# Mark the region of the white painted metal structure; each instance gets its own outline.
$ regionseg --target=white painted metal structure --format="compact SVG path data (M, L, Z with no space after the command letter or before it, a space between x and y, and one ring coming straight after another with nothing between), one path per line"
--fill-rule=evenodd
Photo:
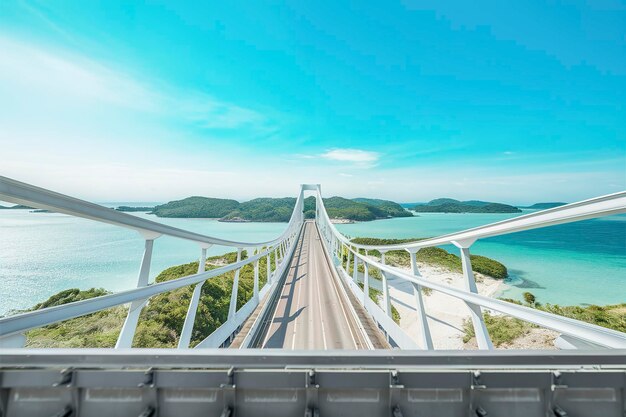
M24 342L23 332L31 329L81 316L108 308L131 303L129 311L115 348L131 347L140 312L152 296L189 285L195 287L177 348L188 348L203 283L226 272L235 271L228 318L216 331L195 347L202 348L218 347L228 343L267 293L276 290L278 281L290 259L303 224L304 191L312 191L316 199L316 221L328 251L336 257L338 271L350 289L393 343L402 349L434 349L420 288L426 287L462 300L468 305L480 350L493 348L482 314L483 309L495 311L560 332L569 343L568 347L626 348L626 334L523 306L477 294L471 263L469 248L477 239L586 219L626 212L626 191L555 208L452 234L400 245L372 246L354 244L337 230L330 220L323 203L320 185L302 185L290 220L284 233L274 240L262 242L236 242L203 235L154 222L0 176L0 200L7 201L90 219L136 230L145 237L145 249L139 273L137 288L87 300L11 316L0 319L0 347L20 347ZM197 242L201 251L198 274L165 282L149 284L148 277L154 240L163 235L189 240ZM432 282L419 275L415 254L420 248L452 243L459 248L466 284L465 290ZM420 331L417 343L400 329L391 318L391 304L387 279L391 276L411 282L414 287ZM237 262L209 271L204 271L206 252L213 244L237 248ZM239 270L248 263L254 266L254 295L238 312L236 306ZM410 274L385 264L384 253L390 250L405 250L410 253L413 273ZM275 253L275 271L269 275L265 287L258 289L259 259L266 256L269 271L270 253ZM370 285L381 288L383 295L382 309L367 297ZM382 282L374 281L367 272L375 267L382 273ZM380 262L364 254L368 250L378 250L382 256ZM363 284L365 291L360 288L357 271L360 264L364 267ZM247 247L251 256L241 261L241 253ZM348 273L350 261L354 267L352 278ZM348 255L346 265L342 264L344 250Z
M626 348L626 334L576 320L481 295L477 293L471 262L469 248L478 239L626 212L626 192L617 193L534 213L447 235L404 244L375 246L354 244L337 230L330 220L324 208L319 188L317 192L318 212L317 222L328 246L332 249L338 259L342 259L342 251L347 251L347 263L339 267L354 293L383 329L387 331L400 348L414 348L412 341L402 334L396 340L390 332L398 333L391 320L382 317L381 312L391 317L390 299L387 278L393 276L413 284L420 330L420 348L432 350L433 346L421 292L421 286L461 299L468 305L479 349L494 349L483 319L482 309L496 311L556 331L567 337L561 341L561 346L574 348L581 346L596 348ZM451 243L459 249L466 285L464 290L432 282L420 275L416 260L416 253L419 249ZM406 250L411 254L412 275L385 264L385 253L391 250ZM368 273L370 268L378 268L382 276L383 309L366 297L371 280ZM364 265L363 292L357 283L357 267L360 263ZM381 252L381 262L365 255L369 249ZM347 272L351 261L355 272L352 279Z
M262 242L236 242L207 236L165 225L20 182L0 176L0 200L16 203L98 221L138 231L145 239L145 248L139 272L137 288L83 301L12 316L0 319L0 347L15 347L23 345L25 339L22 334L26 330L70 319L112 307L130 303L129 311L115 348L131 348L141 310L152 296L190 285L195 287L179 342L178 348L188 348L202 287L207 280L235 270L228 317L227 321L196 347L219 347L230 339L258 304L260 298L276 287L276 280L287 264L303 222L303 192L299 194L290 220L284 233L275 239ZM171 281L149 284L148 278L154 240L163 235L189 240L197 243L201 252L198 273ZM206 252L213 244L236 248L238 253L237 262L205 272ZM240 310L236 311L239 270L249 264L253 264L255 294ZM275 261L275 269L268 277L266 284L262 289L258 289L259 267L259 258L267 257L268 273L272 253ZM243 249L248 249L250 256L244 260L240 260Z
M160 224L0 176L0 200L36 207L134 229L146 239L137 288L119 293L7 317L0 319L0 417L138 415L144 417L213 416L361 416L422 417L428 415L465 416L555 417L600 415L620 417L626 414L626 334L477 294L468 249L477 239L585 219L626 212L626 191L443 236L402 245L376 246L355 245L337 231L326 214L319 185L302 185L287 230L274 240L263 242L239 242L219 239ZM338 275L392 343L402 350L300 351L245 349L224 349L266 295L275 297L303 226L304 191L312 191L316 198L316 222L328 253L333 256ZM125 304L131 305L115 349L23 349L24 331ZM177 349L130 349L140 312L152 296L187 286L195 286ZM480 351L434 351L420 287L428 287L464 301L469 308ZM530 351L494 351L481 314L486 308L561 332L563 346L595 350ZM154 240L163 235L189 240L199 244L200 260L197 274L161 283L148 283L148 278ZM203 282L233 270L235 275L227 321L193 349L188 349ZM451 243L460 249L466 285L465 290L434 283L420 275L415 256L418 249ZM420 334L407 336L392 319L388 283L390 276L413 283ZM216 244L237 249L237 262L209 271L204 271L207 249ZM236 305L238 270L247 265L254 267L254 289L252 298L238 310ZM385 264L385 252L404 249L411 254L412 274ZM267 257L267 284L259 289L259 259ZM382 308L368 297L370 286L382 291ZM260 327L257 320L245 337L244 348ZM368 272L375 268L382 272L382 280L374 279ZM380 261L366 255L368 250L380 251ZM242 259L242 250L247 249L250 257Z

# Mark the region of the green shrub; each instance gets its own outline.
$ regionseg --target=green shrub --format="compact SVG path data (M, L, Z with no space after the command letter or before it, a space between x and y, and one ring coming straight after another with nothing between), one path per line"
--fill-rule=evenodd
M455 272L462 272L462 265L460 257L450 253L444 249L437 247L427 247L419 250L416 254L416 260L421 263L443 267ZM472 269L476 272L498 279L505 279L508 275L507 268L502 263L490 258L478 255L471 255ZM382 239L361 237L350 240L355 244L370 245L388 245L406 243L421 240L420 238L404 239ZM410 266L410 256L408 252L404 250L388 251L385 256L386 264L399 267L406 267ZM379 251L375 250L369 250L368 255L380 257Z
M533 326L530 324L518 319L505 316L495 315L491 315L488 313L483 313L485 323L493 344L497 347L505 343L511 343L516 339L526 334ZM470 319L464 321L463 326L464 333L463 341L466 343L475 336L474 328Z

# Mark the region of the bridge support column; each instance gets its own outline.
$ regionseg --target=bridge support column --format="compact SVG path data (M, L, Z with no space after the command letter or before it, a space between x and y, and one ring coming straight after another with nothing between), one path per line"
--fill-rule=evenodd
M493 345L484 321L482 309L479 305L465 302L470 310L471 318L479 349L493 349ZM460 253L462 264L463 273L465 280L465 287L468 292L478 293L472 268L469 247L474 243L474 239L470 241L453 241L452 243L460 249Z
M189 346L198 306L202 288L206 281L201 282L203 283L196 284L192 295L183 327L179 340L178 348L188 348ZM201 255L199 260L198 273L205 272L206 258L207 249L213 245L209 245L201 248Z
M389 292L389 287L387 274L383 271L381 271L382 278L383 300L383 309L388 316L392 318L392 311ZM386 251L380 251L381 255L381 263L386 266L385 255Z
M147 299L132 301L127 316L117 341L115 348L131 348L138 321L138 319L142 309L148 301ZM157 236L145 240L144 251L138 277L137 287L143 287L148 285L150 267L154 241Z
M231 319L235 315L237 308L237 302L238 288L239 278L241 267L235 271L235 272L229 308L228 319ZM237 253L237 258L236 262L241 262L242 248L238 248Z
M434 348L428 322L422 295L421 287L419 284L413 283L413 287L416 304L417 319L420 329L420 333L422 345L425 349L431 350ZM412 271L415 276L422 277L417 266L416 257L416 252L409 252L410 254Z

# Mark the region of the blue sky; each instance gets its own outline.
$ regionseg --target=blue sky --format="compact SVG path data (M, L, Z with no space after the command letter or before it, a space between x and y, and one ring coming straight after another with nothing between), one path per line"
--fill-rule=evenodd
M613 1L511 2L335 2L169 2L17 2L6 0L0 3L0 174L93 200L158 201L198 194L239 198L294 195L300 182L322 183L325 194L390 198L399 201L425 201L436 197L477 198L520 203L550 200L572 201L626 189L626 3Z

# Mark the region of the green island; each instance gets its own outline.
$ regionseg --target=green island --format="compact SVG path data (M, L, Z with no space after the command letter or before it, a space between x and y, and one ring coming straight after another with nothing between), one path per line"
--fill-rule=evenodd
M519 208L505 204L481 201L477 200L463 201L447 198L438 198L440 199L435 199L425 204L414 206L411 210L420 213L519 213L522 211Z
M240 204L237 200L224 199L194 196L180 200L172 201L165 204L155 206L151 213L161 217L186 218L221 218L227 215L237 208Z
M171 202L154 207L151 213L160 217L197 218L217 218L222 221L235 222L288 222L297 199L293 198L259 198L241 203L234 200L202 197L197 196ZM324 204L330 217L334 219L342 219L352 221L367 221L395 217L411 217L412 214L393 201L370 199L356 199L352 200L339 197L324 198ZM306 197L304 204L305 217L312 219L315 215L315 197Z

